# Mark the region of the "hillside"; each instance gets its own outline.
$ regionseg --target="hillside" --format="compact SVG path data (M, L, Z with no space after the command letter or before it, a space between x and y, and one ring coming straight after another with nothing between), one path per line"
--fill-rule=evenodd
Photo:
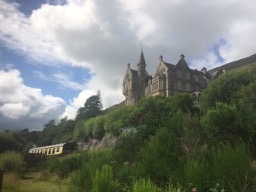
M212 74L221 69L227 72L229 71L233 71L238 70L244 68L250 67L251 66L255 66L256 64L256 54L250 56L249 57L243 58L239 60L228 63L216 68L212 69L208 71L211 75Z
M256 168L255 163L256 149L256 67L249 70L243 70L232 73L226 73L210 83L208 87L202 93L199 105L194 105L193 98L188 94L180 94L170 97L151 97L142 100L135 106L125 106L121 104L89 118L81 117L73 121L65 119L58 124L53 121L47 123L43 132L38 135L37 142L47 138L48 141L75 141L87 144L91 142L101 142L108 136L116 139L115 144L111 148L91 151L86 150L60 159L53 159L45 164L43 170L52 174L56 174L61 178L70 178L67 191L71 192L78 191L164 191L169 192L180 191L185 192L196 188L200 191L222 191L243 191L247 192L256 191ZM30 132L23 131L23 137L6 132L1 137L6 139L11 138L19 138L20 143L24 142L24 136L29 141ZM92 112L81 109L79 113L88 116Z

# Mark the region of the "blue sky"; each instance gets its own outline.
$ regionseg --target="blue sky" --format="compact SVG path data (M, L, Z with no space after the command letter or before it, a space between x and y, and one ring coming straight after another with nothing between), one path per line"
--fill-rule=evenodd
M82 106L88 97L100 90L102 95L103 104L105 108L125 100L122 94L122 82L127 63L131 63L131 67L135 69L139 59L140 50L142 45L147 64L147 69L150 74L154 74L158 58L161 54L166 62L176 64L179 59L179 55L183 53L190 67L200 69L204 67L210 69L223 64L255 54L256 28L256 1L252 0L241 1L237 0L222 1L200 0L159 0L157 4L152 0L115 0L111 1L99 0L2 0L0 4L0 130L8 128L28 128L32 130L40 130L46 122L52 119L58 120L63 117L74 118L78 108Z

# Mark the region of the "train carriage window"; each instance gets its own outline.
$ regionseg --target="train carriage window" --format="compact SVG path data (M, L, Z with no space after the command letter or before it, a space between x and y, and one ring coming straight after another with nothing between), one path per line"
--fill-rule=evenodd
M51 153L51 149L48 149L48 155L52 154Z
M55 154L55 148L52 149L52 154Z
M57 147L56 152L59 152L59 147Z

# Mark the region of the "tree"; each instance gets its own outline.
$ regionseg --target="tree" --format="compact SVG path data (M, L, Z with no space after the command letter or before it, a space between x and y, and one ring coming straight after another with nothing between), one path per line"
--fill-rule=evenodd
M41 133L39 140L37 144L39 144L41 146L47 145L51 145L55 143L55 139L57 135L57 133L56 124L54 119L53 119L49 121L44 125L44 128L42 132Z
M220 102L229 104L232 103L234 97L243 87L247 86L251 83L256 81L256 75L255 77L256 69L256 68L252 68L251 70L246 70L235 72L225 74L220 77L209 84L207 88L202 93L202 95L200 101L203 111L205 111L210 108L214 108L216 103L216 102ZM246 91L248 90L243 90Z
M76 120L85 120L90 118L95 117L100 114L102 113L103 104L102 106L101 94L99 90L98 93L95 95L93 95L87 99L84 105L85 106L78 109Z
M216 103L216 107L207 111L202 118L202 124L205 128L206 132L212 140L216 143L219 141L227 141L231 142L235 141L239 138L241 138L245 141L249 141L250 142L255 134L256 118L256 113L250 110L238 109L237 107L223 103Z

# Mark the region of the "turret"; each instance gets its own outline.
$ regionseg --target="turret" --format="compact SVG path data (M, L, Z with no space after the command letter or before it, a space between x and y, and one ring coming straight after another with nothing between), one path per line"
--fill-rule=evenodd
M143 50L141 50L140 58L140 62L137 65L138 72L139 82L139 97L141 97L139 98L144 97L145 93L144 95L144 90L146 86L146 64L143 52Z

